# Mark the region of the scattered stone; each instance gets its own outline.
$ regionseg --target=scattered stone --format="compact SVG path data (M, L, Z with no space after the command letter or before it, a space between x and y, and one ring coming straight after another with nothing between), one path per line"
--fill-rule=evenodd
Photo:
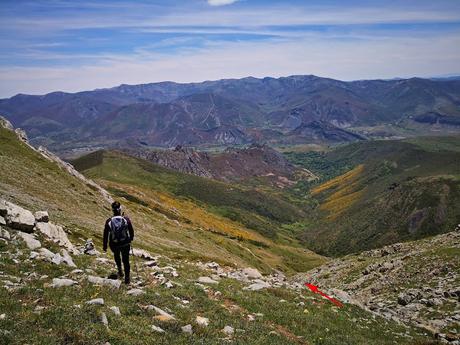
M135 296L139 296L145 294L145 291L141 289L135 288L133 289L131 289L125 293L129 294L127 295Z
M109 308L116 316L121 316L121 313L119 307L115 306L113 306Z
M153 325L151 327L153 331L160 333L165 333L165 331L161 328L157 326Z
M164 285L165 285L165 287L169 289L169 288L173 288L174 286L174 285L171 281L167 281Z
M6 225L6 221L3 216L0 216L0 225Z
M0 320L5 320L6 318L6 314L4 313L2 314L0 314Z
M258 279L262 278L262 275L257 269L253 268L249 268L249 267L242 270L243 274L245 274L248 278L253 279Z
M0 227L0 238L4 239L9 240L11 239L11 235L10 234L7 230ZM4 218L0 217L0 220Z
M2 201L2 204L0 214L3 217L5 217L5 220L8 226L14 229L31 233L33 231L35 224L35 218L33 214L29 211L19 206L12 203L6 201Z
M84 246L83 251L83 253L89 255L93 256L97 256L100 254L95 248L95 246L92 240L93 239L87 239Z
M192 334L193 332L192 326L193 325L190 324L186 325L182 327L181 328L182 332L188 334Z
M28 233L18 232L18 236L25 242L27 247L31 250L33 250L37 249L41 247L41 242L36 239L35 239L33 235Z
M70 286L78 284L78 282L74 280L65 278L53 278L52 282L51 287L55 288L64 287Z
M67 237L67 235L61 226L46 222L40 222L36 224L37 230L54 242L61 246L65 248L74 254L77 254L77 250Z
M252 284L244 288L244 290L257 291L262 290L260 289L270 288L271 286L270 284L261 280L257 280Z
M64 249L61 250L62 262L63 262L69 266L75 268L77 267L69 253Z
M146 267L153 267L158 265L158 263L154 260L150 260L146 262L143 265Z
M157 315L155 318L156 319L162 321L170 321L175 320L175 317L172 315L163 310L162 309L152 305L149 305L148 308L150 310L154 310Z
M108 323L109 325L108 320L106 315L103 311L101 314L101 316L100 314L102 324L104 324L108 329Z
M133 251L133 255L144 259L152 261L152 260L156 260L156 258L150 254L150 253L145 250L134 248Z
M34 215L36 223L37 222L45 222L45 223L49 221L49 215L47 211L36 211Z
M234 334L234 328L230 326L226 325L228 326L225 326L222 330L226 335L231 336Z
M205 284L218 284L219 282L210 278L211 277L199 277L197 281L200 283Z
M86 304L95 305L104 305L104 299L102 298L97 298L86 302Z
M203 327L207 327L209 324L209 319L204 317L198 316L196 316L196 323L201 326Z
M119 280L103 278L91 275L89 275L88 277L87 275L87 280L91 283L96 285L107 286L117 289L119 289L121 285L121 281Z

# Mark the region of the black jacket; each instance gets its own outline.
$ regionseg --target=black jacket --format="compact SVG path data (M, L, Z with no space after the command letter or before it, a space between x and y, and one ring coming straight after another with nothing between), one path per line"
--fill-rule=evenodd
M109 243L109 236L110 228L109 224L112 218L108 218L105 223L103 235L103 250L106 251L107 249L107 244L109 244L110 248L117 248L125 246L132 242L134 238L134 230L131 222L129 218L124 216L123 218L127 221L129 234L129 238L125 241L115 244L110 241Z

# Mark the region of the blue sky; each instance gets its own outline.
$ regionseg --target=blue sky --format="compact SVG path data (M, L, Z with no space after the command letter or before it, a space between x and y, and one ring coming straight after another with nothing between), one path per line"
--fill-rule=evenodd
M18 93L41 94L57 90L75 91L114 86L123 83L134 84L168 80L184 82L226 78L277 76L297 74L312 74L345 80L421 76L438 76L460 74L460 1L392 0L383 1L335 0L168 0L164 1L150 0L137 1L79 0L0 0L0 97L8 97Z

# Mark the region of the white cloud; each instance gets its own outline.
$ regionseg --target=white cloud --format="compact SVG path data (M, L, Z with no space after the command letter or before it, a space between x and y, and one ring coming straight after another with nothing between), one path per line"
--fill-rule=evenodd
M212 6L220 6L229 5L234 3L238 1L239 0L207 0L208 4Z
M313 74L345 80L441 75L460 71L460 35L452 35L440 37L395 37L361 40L326 40L320 37L309 37L296 40L277 40L257 42L212 43L201 49L194 49L172 55L143 52L133 56L113 56L104 58L96 64L79 67L46 68L32 67L0 68L0 97L7 97L19 92L24 93L41 94L57 90L67 91L71 92L118 85L122 83L135 84L169 80L185 82L252 76L258 77L271 76L275 77L296 74Z

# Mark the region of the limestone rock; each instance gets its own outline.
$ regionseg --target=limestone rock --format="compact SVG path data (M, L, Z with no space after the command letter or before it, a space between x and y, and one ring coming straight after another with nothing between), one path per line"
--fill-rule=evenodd
M0 216L0 227L2 225L6 225L6 221L3 216Z
M11 235L10 234L7 230L0 227L0 238L7 239L5 240L9 240L11 239Z
M145 250L134 248L133 251L134 256L135 256L148 260L156 260L156 258L150 254L150 253Z
M165 333L165 331L161 328L157 326L153 325L151 327L153 331L160 333Z
M259 290L271 287L272 286L268 283L261 280L257 280L252 284L243 289L253 291L259 291Z
M119 289L121 285L121 281L119 280L104 278L99 277L90 275L87 278L88 281L93 284L98 285L102 285L111 287L117 289Z
M36 211L34 215L36 222L45 222L45 223L49 221L49 215L47 211Z
M248 278L253 279L258 279L262 278L262 275L257 269L253 268L249 268L249 267L242 270L243 274L245 274Z
M161 316L163 317L163 321L168 320L166 321L175 320L175 317L172 315L163 310L162 309L152 305L151 306L150 304L149 309L153 309L157 315L157 316Z
M234 333L234 328L230 326L226 325L228 326L225 326L222 330L222 332L229 336L233 335Z
M18 236L25 242L27 247L31 250L33 250L37 249L41 247L41 243L31 234L28 233L18 232Z
M104 299L102 298L97 298L86 302L86 304L95 305L104 305Z
M192 327L193 326L189 324L187 325L186 325L182 327L181 328L182 332L188 334L192 334L193 332Z
M62 261L70 267L76 268L77 267L69 253L64 249L62 249L61 252Z
M5 220L8 226L14 229L31 233L33 231L35 224L35 218L33 214L29 211L19 206L12 203L6 201L2 201L0 207L1 211L1 216L5 217Z
M71 243L62 227L58 225L51 223L40 222L36 224L37 230L56 243L65 248L76 255L77 251L73 244Z
M196 323L201 326L203 327L207 327L209 324L209 319L204 317L198 316L196 316Z
M119 316L121 316L121 313L119 307L115 306L113 306L109 308L114 314L114 315Z
M200 283L205 284L218 284L219 282L210 278L211 277L199 277L197 281Z
M61 278L53 278L53 280L51 286L55 288L64 287L70 286L78 284L78 282L71 279Z
M141 289L135 288L133 289L131 289L126 292L128 295L135 296L139 296L145 294L145 291Z
M104 324L107 328L108 326L108 320L106 315L103 311L100 316L102 324Z

